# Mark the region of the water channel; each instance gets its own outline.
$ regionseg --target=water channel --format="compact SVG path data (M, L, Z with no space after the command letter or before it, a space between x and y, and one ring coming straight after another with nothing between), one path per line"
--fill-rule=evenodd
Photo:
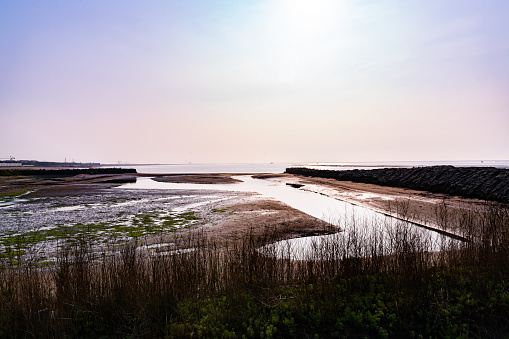
M375 249L377 253L390 254L400 249L394 248L394 244L402 244L406 246L412 246L425 251L437 251L446 248L459 241L434 231L376 212L372 210L319 194L295 188L275 180L267 179L256 179L249 176L234 176L242 182L234 184L191 184L158 182L148 178L138 178L137 182L123 185L118 189L158 189L181 190L222 190L240 192L255 192L264 197L276 199L294 208L339 227L344 231L330 235L309 237L285 240L269 245L260 250L265 253L293 259L313 259L317 252L326 251L331 255L338 256L369 256Z

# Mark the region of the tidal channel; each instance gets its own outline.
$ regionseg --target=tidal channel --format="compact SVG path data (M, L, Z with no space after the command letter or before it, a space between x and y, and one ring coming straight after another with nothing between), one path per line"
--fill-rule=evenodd
M458 240L412 223L382 214L366 208L320 194L292 187L278 181L270 179L256 179L249 176L236 176L232 178L242 181L235 184L195 184L158 182L148 178L138 178L137 182L123 185L117 189L208 190L217 190L237 192L255 192L264 197L276 199L294 208L338 227L338 233L329 235L308 237L284 240L266 246L259 251L267 254L296 260L313 259L319 249L326 250L333 256L352 256L365 257L370 255L370 248L376 247L377 253L392 254L396 251L405 249L394 248L394 244L404 244L418 246L420 250L431 251L439 251L459 242Z

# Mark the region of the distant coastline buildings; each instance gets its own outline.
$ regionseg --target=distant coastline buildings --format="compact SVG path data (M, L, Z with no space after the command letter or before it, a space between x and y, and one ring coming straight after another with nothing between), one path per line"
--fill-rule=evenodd
M49 162L45 161L27 160L20 160L16 161L12 160L8 160L4 161L0 161L0 167L73 167L86 168L100 166L102 165L99 163L84 163L70 162L72 163L66 162Z
M0 167L19 167L23 166L22 163L16 162L0 162Z

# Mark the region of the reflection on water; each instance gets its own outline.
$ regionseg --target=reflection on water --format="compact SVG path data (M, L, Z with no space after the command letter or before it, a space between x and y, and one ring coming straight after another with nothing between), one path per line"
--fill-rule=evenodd
M384 256L399 253L423 253L440 251L459 247L462 243L461 241L390 217L380 218L373 220L355 218L358 222L351 222L349 227L343 232L328 235L299 238L284 240L262 247L259 252L267 255L296 260L338 260L347 258L358 257Z
M6 201L0 201L0 208L5 208L21 203L26 202L29 200L25 199L14 198Z
M34 191L28 191L11 198L7 197L8 198L0 198L0 208L8 208L17 204L23 203L29 201L26 199L20 197L22 197L27 195L33 192Z
M349 203L311 192L296 189L281 183L273 180L255 179L250 176L236 176L232 178L243 181L235 184L197 184L175 183L158 182L148 178L138 178L137 182L125 184L119 187L122 189L165 189L196 190L222 190L240 192L254 192L266 197L275 199L281 201L294 208L302 211L312 216L331 223L335 224L337 220L333 217L338 213L350 208L357 215L368 217L378 214L371 210L353 205Z

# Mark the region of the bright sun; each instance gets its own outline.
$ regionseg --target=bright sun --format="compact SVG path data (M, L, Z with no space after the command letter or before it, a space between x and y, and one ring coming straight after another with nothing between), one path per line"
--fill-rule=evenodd
M301 34L318 34L329 27L337 13L337 7L338 1L328 0L281 0L281 15L287 28L292 30L296 33Z
M327 51L326 37L333 32L336 39L340 31L334 28L340 22L344 22L341 18L345 8L339 8L343 1L337 0L279 0L273 8L271 33L277 42L274 55L277 66L277 75L280 82L289 84L294 83L302 72L311 72L318 67L324 66L316 62L316 54L326 55Z

